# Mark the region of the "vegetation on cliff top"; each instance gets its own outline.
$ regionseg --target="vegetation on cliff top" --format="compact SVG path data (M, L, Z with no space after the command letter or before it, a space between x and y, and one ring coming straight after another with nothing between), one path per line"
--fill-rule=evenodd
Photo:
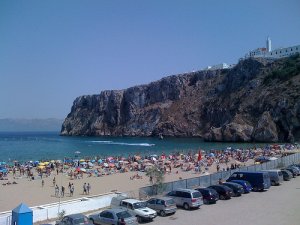
M279 67L271 71L264 79L264 84L268 84L273 80L277 80L275 79L282 81L286 81L295 76L299 74L300 74L300 55L298 54L297 54L283 60L280 64Z

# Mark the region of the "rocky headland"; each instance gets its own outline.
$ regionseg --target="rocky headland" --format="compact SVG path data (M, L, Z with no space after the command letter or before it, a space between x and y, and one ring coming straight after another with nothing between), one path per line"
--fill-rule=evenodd
M300 56L295 56L275 61L249 58L241 61L232 69L200 71L170 76L146 85L137 86L122 90L103 91L99 94L81 96L75 99L71 110L62 126L61 135L106 136L157 136L161 134L165 136L188 137L202 137L208 141L265 142L292 142L300 137Z

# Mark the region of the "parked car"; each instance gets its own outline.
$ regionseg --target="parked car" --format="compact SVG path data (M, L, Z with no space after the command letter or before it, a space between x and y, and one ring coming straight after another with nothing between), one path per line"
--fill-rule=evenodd
M221 184L224 185L232 189L233 191L233 195L234 197L238 197L242 195L244 193L244 189L243 189L242 185L236 183L230 182L225 182Z
M296 166L291 165L286 168L292 168L294 171L296 176L299 176L300 174L300 169Z
M287 167L283 169L286 170L292 173L293 178L295 178L296 177L298 173L296 169L290 167Z
M212 185L207 188L211 188L213 189L219 194L219 198L222 200L229 199L233 196L233 190L230 188L224 185Z
M291 173L290 171L285 169L281 169L281 173L282 171L284 181L288 181L292 179L293 177L292 171Z
M128 198L125 196L120 195L116 197L114 197L112 198L111 203L111 207L114 208L120 208L120 207L126 210L131 214L137 217L138 222L146 221L150 221L154 219L157 215L156 211L147 207L147 203L146 202L135 199Z
M172 198L168 197L155 197L157 198L152 198L147 201L147 207L148 207L156 211L159 215L164 216L168 215L169 214L175 214L175 213L177 209L175 202Z
M137 218L131 214L126 210L121 208L114 208L112 209L108 209L101 212L97 214L93 214L89 216L89 219L93 224L108 225L114 224L119 225L123 224L130 225L138 225Z
M271 183L272 186L279 185L283 182L283 175L281 171L282 170L277 169L273 169L271 170L263 170L264 172L268 172L270 177Z
M231 180L230 182L236 183L242 185L242 186L244 190L244 194L249 193L252 191L252 187L250 183L248 181L242 180Z
M60 221L56 221L55 225L92 225L89 220L86 216L80 213L76 214L72 214L62 217L64 218Z
M269 174L266 172L252 172L244 171L240 171L238 172L234 172L227 180L227 181L236 180L244 180L248 181L251 185L253 189L253 191L257 191L261 190L269 189L271 185L271 182Z
M219 195L214 189L208 188L196 188L195 190L199 191L202 195L203 196L203 200L204 204L212 204L216 203L219 199Z
M192 189L185 189L179 188L168 193L167 196L173 198L177 206L181 206L185 209L187 210L191 208L199 208L203 203L203 198L200 192Z

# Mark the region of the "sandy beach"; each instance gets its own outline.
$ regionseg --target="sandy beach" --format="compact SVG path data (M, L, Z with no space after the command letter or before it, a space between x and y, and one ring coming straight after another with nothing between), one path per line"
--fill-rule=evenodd
M150 185L149 178L144 173L135 171L133 172L119 173L97 177L93 176L89 177L87 174L83 174L83 178L71 180L67 173L59 173L57 176L54 172L48 177L43 178L44 182L44 186L42 186L42 179L38 179L32 180L25 177L14 179L11 173L8 174L8 180L0 180L0 211L8 211L14 208L23 202L29 206L34 206L57 202L77 198L84 197L83 188L84 183L91 185L90 195L93 195L105 193L115 190L122 192L126 192L133 196L138 197L138 188L145 186ZM165 174L165 182L166 182L195 177L215 172L217 167L213 166L212 165L206 173L197 173L193 170L189 171L184 171L180 168L175 168L169 173ZM53 179L55 176L56 183L59 187L64 186L65 188L65 196L60 198L55 196L55 188L53 185ZM69 182L74 183L74 194L71 198L68 186ZM139 179L129 179L137 174L137 173L143 177ZM246 165L253 164L253 160L249 160ZM18 184L2 185L7 184L8 181L12 183L15 182Z
M240 167L251 165L255 163L252 151L245 153L237 151L238 152L218 153L212 156L204 155L199 157L200 154L180 156L180 160L170 157L158 156L158 160L140 159L139 163L135 161L127 162L123 169L109 168L103 168L103 162L101 168L96 169L96 165L93 169L94 173L82 172L79 167L70 166L65 169L61 169L66 166L62 164L56 169L47 168L48 172L43 173L43 179L39 175L39 166L31 168L32 178L17 171L14 175L12 170L5 176L5 180L0 180L0 212L6 211L10 211L22 202L31 207L36 206L83 197L87 195L84 191L83 186L89 184L91 188L89 195L95 195L102 194L114 191L125 192L132 197L139 198L138 192L139 188L150 185L149 179L141 169L135 169L143 166L141 164L148 165L152 163L162 166L161 168L166 170L164 182L175 181L214 173L218 171L228 170L230 166L234 165ZM55 183L60 189L63 185L65 189L64 196L59 197L55 195L55 186L52 179L55 178ZM70 195L69 183L74 185L74 192L73 196ZM76 176L73 175L75 167L79 171ZM256 157L260 155L263 151L256 151ZM272 151L268 151L268 154L274 155ZM102 171L100 177L98 171ZM86 165L90 163L82 163Z

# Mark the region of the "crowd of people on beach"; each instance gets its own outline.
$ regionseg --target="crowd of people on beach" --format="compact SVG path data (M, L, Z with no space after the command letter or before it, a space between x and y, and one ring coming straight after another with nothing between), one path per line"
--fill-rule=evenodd
M11 172L14 179L25 177L29 180L41 179L43 184L43 178L62 173L67 174L70 180L81 179L83 176L92 177L90 176L99 177L116 173L124 173L130 171L134 171L138 173L130 177L131 180L143 178L138 172L145 172L149 167L158 166L167 174L172 172L172 170L192 171L198 173L209 173L211 168L217 171L235 169L239 167L245 166L259 157L279 157L283 154L286 154L290 151L297 149L297 146L287 144L285 145L269 145L263 148L258 148L236 149L229 147L224 150L213 150L208 152L202 150L190 151L186 153L182 153L178 152L170 154L161 153L161 156L156 154L144 156L138 154L131 156L124 157L120 156L100 157L96 157L92 158L88 157L80 159L76 158L66 158L62 161L58 160L31 161L22 163L17 161L10 163L1 162L0 167L0 179L3 180L7 179L7 173ZM55 188L55 196L64 196L64 187L58 187L54 179L53 184ZM90 184L85 183L83 187L83 194L89 194L90 188ZM74 194L74 186L70 183L69 187L70 195Z

